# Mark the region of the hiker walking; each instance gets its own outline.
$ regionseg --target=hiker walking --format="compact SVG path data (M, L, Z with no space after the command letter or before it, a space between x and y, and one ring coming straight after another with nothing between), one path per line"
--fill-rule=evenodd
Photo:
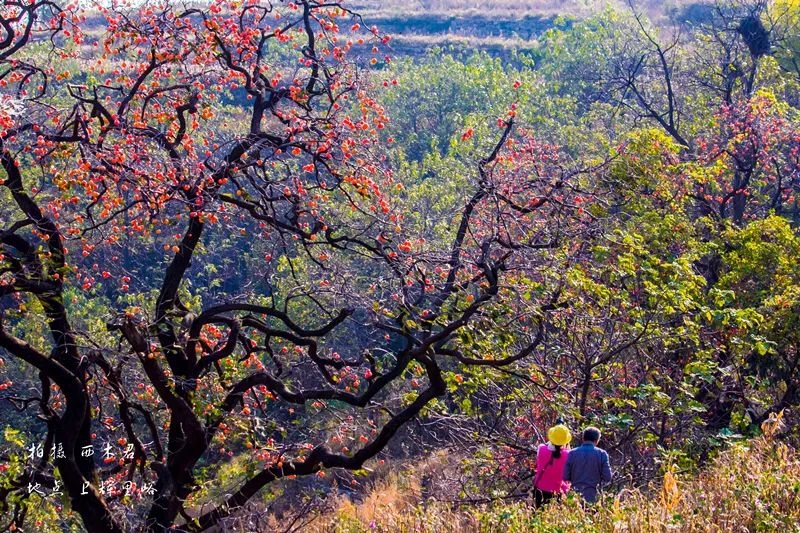
M536 465L536 474L534 480L534 496L535 506L539 508L553 498L554 495L566 492L569 486L564 481L563 477L564 467L569 454L569 444L572 438L569 428L562 424L558 424L548 429L548 442L540 445L537 452Z
M607 452L597 446L601 435L600 430L595 427L586 427L582 435L583 444L572 450L565 463L563 475L564 480L571 483L572 488L579 493L586 502L593 503L597 500L598 492L602 485L611 481L612 475Z

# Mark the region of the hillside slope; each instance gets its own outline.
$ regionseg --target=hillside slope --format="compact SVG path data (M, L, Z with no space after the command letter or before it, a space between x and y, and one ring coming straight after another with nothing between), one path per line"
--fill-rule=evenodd
M794 531L800 523L800 458L795 450L762 437L746 443L741 443L723 452L698 474L677 473L674 468L667 468L662 483L647 490L627 489L618 494L606 494L606 499L590 511L585 511L572 495L537 512L528 502L509 503L498 497L494 503L478 506L455 507L439 502L420 503L419 473L407 473L405 477L395 477L381 483L358 504L342 498L335 512L312 520L306 531L319 532L338 532L410 531L419 532L475 532L614 531Z

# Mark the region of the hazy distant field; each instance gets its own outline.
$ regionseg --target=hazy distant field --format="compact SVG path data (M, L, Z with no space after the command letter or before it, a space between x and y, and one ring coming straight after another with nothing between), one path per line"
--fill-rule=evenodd
M609 4L619 7L627 5L627 0L355 0L353 4L367 9L364 11L383 13L433 13L454 15L481 13L490 16L553 15L563 15L583 16L599 11ZM653 16L661 16L670 10L683 7L695 3L707 3L702 0L636 0L635 4Z
M600 0L596 2L582 0L427 0L358 0L353 3L371 12L418 13L431 13L456 15L468 13L480 13L491 16L496 15L504 16L526 14L548 15L555 14L574 14L585 13L599 9L609 0Z
M629 9L628 0L353 0L349 5L363 15L368 25L373 23L393 37L393 54L417 56L432 46L453 46L457 48L479 48L501 55L512 49L521 50L532 48L539 36L553 25L554 18L560 15L581 18L597 13L609 6L624 10ZM668 25L673 20L682 19L688 6L710 3L714 0L634 0L634 6L659 25Z

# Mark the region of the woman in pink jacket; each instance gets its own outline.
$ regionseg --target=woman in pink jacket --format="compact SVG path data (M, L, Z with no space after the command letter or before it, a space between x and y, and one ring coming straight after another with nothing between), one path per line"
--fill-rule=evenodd
M569 453L569 444L572 437L570 432L564 424L558 424L548 430L548 442L539 446L537 454L536 467L536 472L534 480L534 492L535 504L537 508L548 502L555 495L568 491L569 485L563 478L564 467Z

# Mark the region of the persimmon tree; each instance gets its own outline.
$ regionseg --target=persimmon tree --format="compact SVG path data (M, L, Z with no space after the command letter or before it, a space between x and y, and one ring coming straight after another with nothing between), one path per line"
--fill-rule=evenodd
M797 205L796 201L798 160L798 135L796 125L788 106L769 91L761 91L737 106L723 106L715 118L719 128L718 134L700 140L703 150L698 155L698 163L707 171L694 174L698 177L693 194L703 208L703 212L711 214L719 220L729 219L739 225L746 219L764 218L771 212L795 216Z
M359 469L386 447L397 431L446 391L444 372L459 366L503 366L527 358L542 343L544 318L558 300L558 289L543 283L524 313L500 301L514 295L512 272L535 268L537 254L546 254L590 219L583 206L592 195L574 179L604 167L576 171L551 148L515 130L513 107L497 121L492 145L475 165L446 238L431 242L404 221L404 188L385 159L387 117L376 100L368 66L388 61L381 51L387 39L338 1L258 2L214 1L205 6L152 3L138 8L98 7L102 29L90 28L75 7L46 2L6 2L1 12L0 81L4 106L1 135L0 346L21 383L5 383L22 417L40 419L24 461L3 458L3 528L20 528L43 494L60 493L88 531L207 530L240 518L261 489L278 480L323 473L330 468ZM500 320L519 325L505 355L482 353L463 341L462 330ZM236 254L236 270L221 274L216 265Z

